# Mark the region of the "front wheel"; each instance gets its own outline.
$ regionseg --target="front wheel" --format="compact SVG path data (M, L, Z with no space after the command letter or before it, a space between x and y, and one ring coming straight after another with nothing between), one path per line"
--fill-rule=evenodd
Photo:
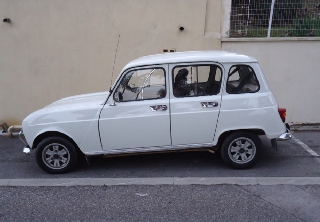
M252 167L257 161L259 152L262 145L260 138L256 135L250 132L244 131L240 131L230 134L223 142L221 148L221 154L222 158L227 164L233 168L239 169L243 169Z
M71 171L75 167L77 160L77 152L75 146L65 138L57 137L50 137L45 139L39 143L37 147L36 158L37 163L41 169L49 173L57 174L58 173L65 173Z

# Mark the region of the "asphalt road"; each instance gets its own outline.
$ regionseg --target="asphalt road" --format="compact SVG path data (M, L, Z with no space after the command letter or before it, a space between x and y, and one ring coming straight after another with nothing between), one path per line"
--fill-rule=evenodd
M111 157L105 158L99 157L93 158L90 167L85 161L81 161L75 170L67 174L55 175L51 175L44 172L36 165L34 152L29 155L22 154L23 143L17 137L11 138L0 136L0 179L29 178L115 178L160 177L320 177L320 158L313 156L304 149L294 140L287 141L278 143L278 152L272 148L268 139L264 137L261 138L264 146L260 160L253 168L245 170L236 170L228 168L221 159L219 155L206 152L187 152L160 154L154 154L120 157ZM309 132L294 132L294 136L301 141L320 154L320 132Z
M245 186L227 185L160 185L148 186L144 185L116 186L30 187L19 186L15 187L5 186L0 187L0 221L147 221L320 221L320 185L275 185L271 186L265 185ZM279 143L279 150L275 151L270 147L269 140L262 138L264 147L260 160L252 169L244 170L234 170L227 167L222 161L218 155L204 152L175 153L107 158L94 158L91 166L87 166L86 161L81 161L74 172L61 175L51 175L44 172L36 165L34 155L26 155L22 153L23 144L16 138L8 138L0 135L0 179L24 179L90 178L120 178L171 177L320 177L320 158L313 155L294 140ZM295 138L302 142L316 153L320 155L320 132L294 132Z
M0 221L282 221L319 221L320 197L320 186L247 186L225 185L206 186L202 185L176 186L162 185L164 186L129 186L99 187L95 186L87 187L80 186L74 187L1 187L0 192Z

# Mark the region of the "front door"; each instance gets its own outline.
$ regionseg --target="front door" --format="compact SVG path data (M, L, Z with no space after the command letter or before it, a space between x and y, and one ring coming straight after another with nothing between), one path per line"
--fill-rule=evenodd
M172 145L186 145L190 144L199 145L212 145L220 110L221 98L221 93L222 69L220 65L212 63L199 63L195 64L173 64L169 65L170 75L170 83L173 89L170 94L171 120L171 127Z
M166 77L168 69L168 65L158 65L156 66L130 69L123 74L116 87L113 93L104 107L101 112L99 123L101 142L104 150L139 148L162 146L166 146L171 145L170 128L169 103L168 82Z

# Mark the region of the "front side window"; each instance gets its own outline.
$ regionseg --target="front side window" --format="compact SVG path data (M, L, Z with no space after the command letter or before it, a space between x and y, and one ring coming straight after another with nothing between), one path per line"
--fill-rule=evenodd
M133 70L126 73L122 79L114 94L114 100L118 102L133 101L137 100L158 99L166 97L165 73L164 69L160 68L151 68L149 69L145 69Z
M236 66L232 66L229 72L228 76L227 87L226 86L227 93L233 94L246 93L253 93L259 91L259 83L256 77L256 75L254 71L250 66L246 65L234 65Z
M173 69L173 93L175 97L181 97L200 96L215 95L220 92L221 78L222 73L220 67L216 65L193 65L191 66L178 66Z

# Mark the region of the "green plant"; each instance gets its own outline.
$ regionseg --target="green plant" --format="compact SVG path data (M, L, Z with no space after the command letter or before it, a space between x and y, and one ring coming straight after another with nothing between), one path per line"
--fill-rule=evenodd
M318 31L320 28L320 21L319 19L311 18L305 18L301 19L295 19L293 23L294 23L294 29L292 29L292 35L295 36L315 36Z
M320 19L316 16L314 16L314 11L312 14L312 10L308 10L307 6L305 9L301 9L299 13L293 21L293 26L294 28L292 29L290 34L293 36L319 36L320 28Z

